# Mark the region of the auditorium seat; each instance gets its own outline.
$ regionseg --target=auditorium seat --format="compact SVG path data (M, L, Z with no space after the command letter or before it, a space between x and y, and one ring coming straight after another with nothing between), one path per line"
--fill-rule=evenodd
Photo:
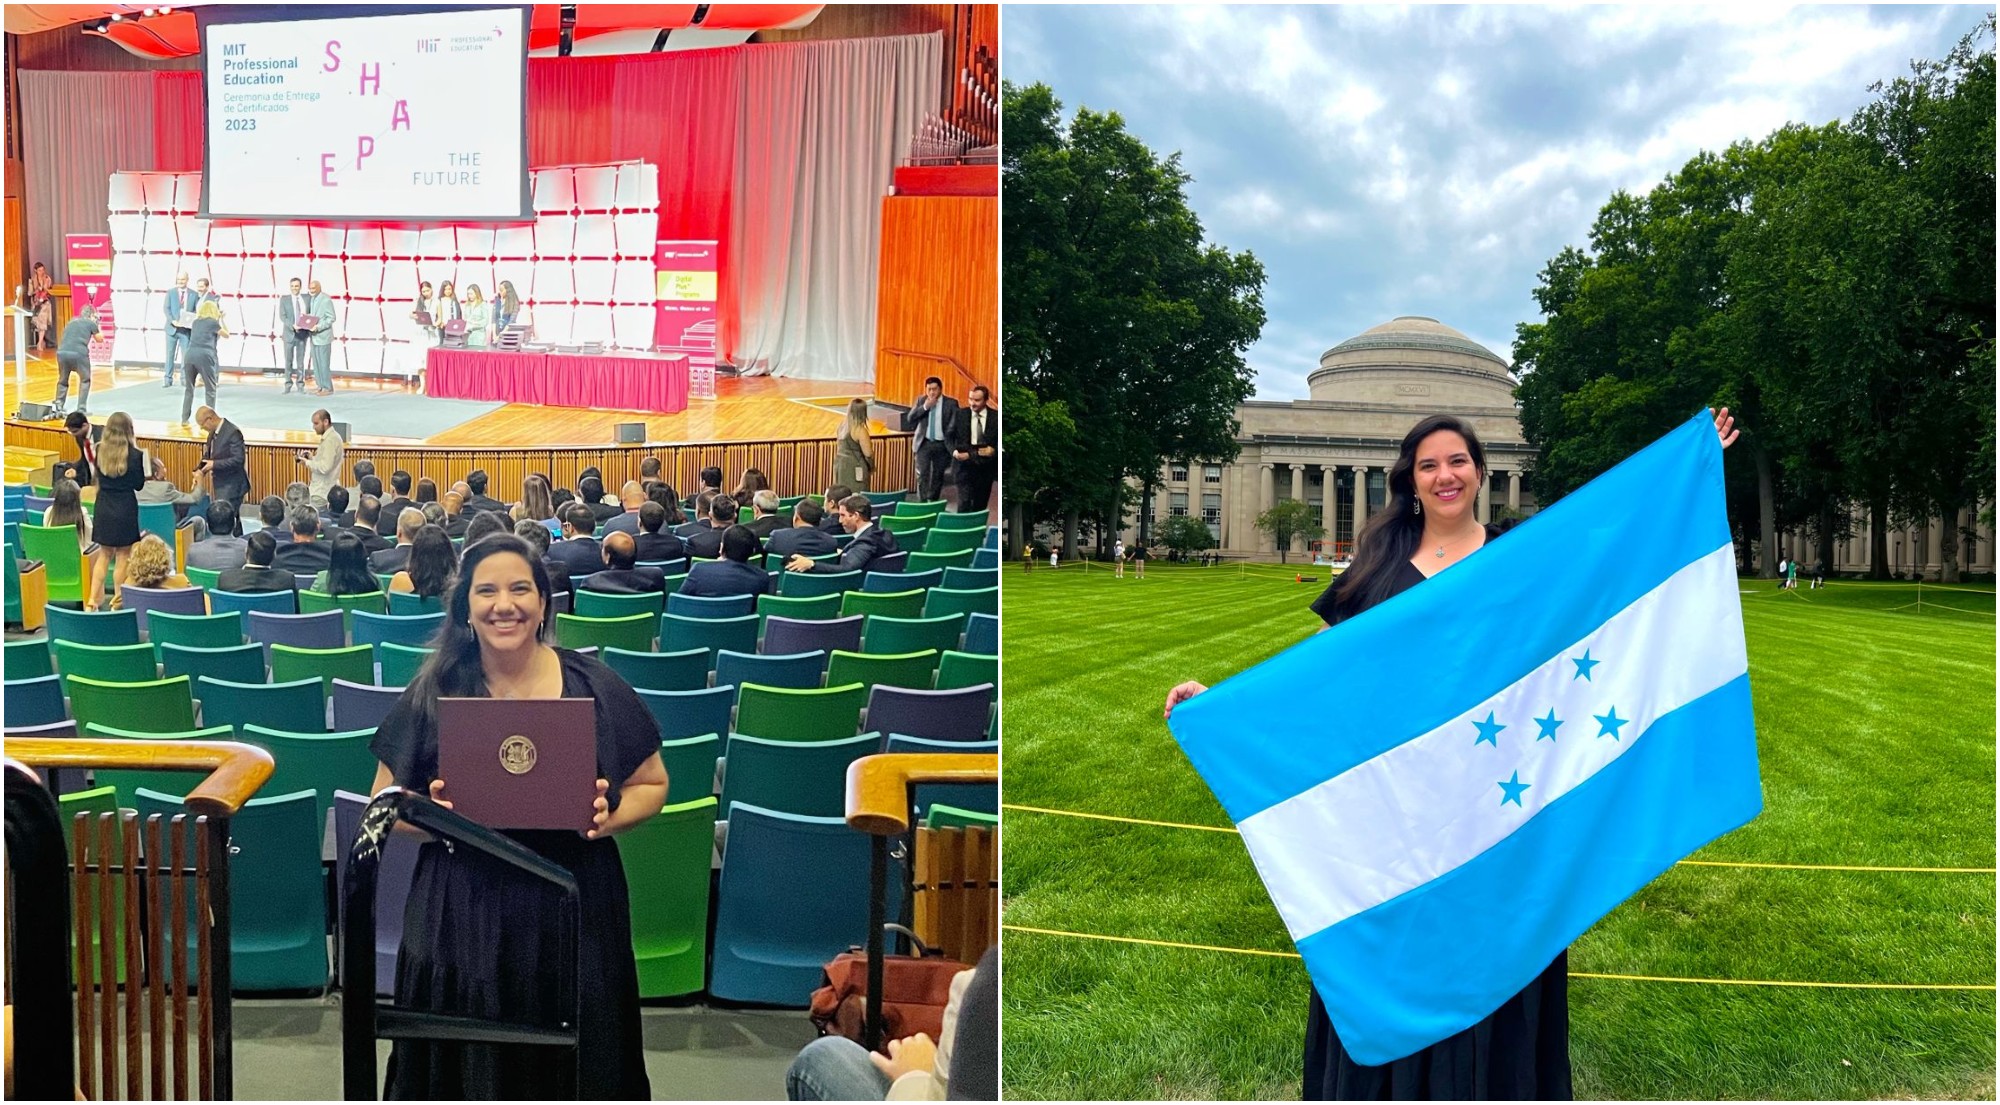
M790 556L773 553L767 553L764 559L764 566L767 571L782 571L790 559ZM838 560L839 552L819 555L806 558L817 564L830 563Z
M897 514L882 517L880 521L882 528L898 536L898 546L919 544L923 535L927 534L937 514L911 515ZM913 541L911 534L917 536Z
M857 732L861 707L866 702L867 689L858 682L819 689L792 689L745 685L739 688L737 717L733 731L774 740L804 741L827 740L848 736Z
M351 640L354 645L378 646L385 643L393 643L415 647L428 646L444 623L445 615L441 612L412 615L381 614L357 610L351 615ZM379 651L375 659L380 660Z
M231 592L211 589L207 592L211 614L238 611L249 617L259 613L291 616L297 613L296 593L291 591L265 592Z
M444 600L442 596L420 596L407 592L387 591L389 616L411 616L444 612Z
M934 530L967 530L984 531L988 525L988 515L984 512L970 512L960 513L948 512L939 514L933 525Z
M642 614L654 619L664 612L667 595L661 593L623 594L582 589L572 591L572 611L578 616L602 619L619 618Z
M929 554L969 553L977 549L984 540L984 530L934 530L929 530L922 550Z
M936 566L919 566L921 571L912 573L908 552L897 552L880 556L870 561L869 566L871 570L889 573L921 574ZM843 548L850 535L842 535L841 539Z
M973 613L998 614L999 592L996 585L980 590L957 590L946 588L933 588L928 592L922 614L929 619L950 615L969 615Z
M908 517L929 515L934 516L944 513L950 508L945 500L923 501L903 500L894 502L891 516Z
M935 570L919 573L878 571L870 569L866 573L866 577L862 591L871 594L899 593L914 590L926 590L941 584L944 577L943 571Z
M726 684L708 689L678 692L635 689L660 726L662 741L678 740L706 734L721 734L731 731L731 713L736 694L736 686Z
M999 685L999 658L995 655L988 655L949 650L942 654L936 676L935 688L940 690L955 689L982 684Z
M696 648L709 649L712 664L714 654L724 648L740 652L756 652L759 616L747 613L739 617L727 618L697 618L667 613L659 621L661 651L678 651Z
M207 609L204 592L196 588L175 588L169 589L140 587L129 583L120 588L122 606L136 614L140 633L145 635L149 628L149 613L154 610L186 615L206 615ZM172 548L172 537L166 541Z
M424 661L435 650L386 642L376 646L381 684L385 686L406 686L414 680Z
M634 651L650 651L653 647L655 623L651 615L641 613L617 618L592 618L574 614L560 614L556 614L558 643L563 647L574 649L593 646L625 648Z
M999 655L999 620L996 615L976 613L967 617L962 650L966 652L989 655Z
M382 687L341 678L333 680L331 693L332 727L335 731L373 729L379 726L403 695L404 687Z
M722 746L722 739L716 732L661 741L661 757L669 779L667 803L676 804L714 797L716 768Z
M933 739L971 742L985 740L995 688L989 683L944 691L878 686L870 692L866 725L871 730Z
M184 675L197 682L203 676L239 683L261 683L268 679L264 647L254 642L220 647L199 647L162 642L157 647L161 655L161 674L165 677Z
M49 639L43 637L4 642L4 673L6 681L12 681L47 676L54 673Z
M915 618L922 615L926 592L920 588L896 592L874 593L863 591L848 592L842 600L841 611L842 616L865 615L884 615L903 618Z
M760 635L769 618L776 616L798 621L830 620L840 616L841 598L835 595L828 595L803 598L765 594L756 597L756 611L760 619Z
M45 566L48 600L53 601L81 602L86 578L83 554L78 544L75 525L48 527L24 521L18 525L23 558L42 562Z
M232 986L239 991L324 990L328 976L325 887L320 864L321 819L316 818L317 799L310 790L250 799L230 820L230 862L229 901L231 929L230 969ZM140 788L133 797L142 819L156 812L168 817L186 812L181 796ZM191 926L188 939L192 953L197 931Z
M666 613L683 617L708 619L713 620L739 618L753 613L755 606L755 597L750 595L711 597L695 596L676 593L667 596L665 609Z
M723 649L716 655L715 680L716 685L754 683L764 686L803 689L819 688L827 661L827 653L817 651L780 655L750 654Z
M893 507L897 504L906 501L909 493L907 489L871 491L862 492L871 502L876 509L874 513L879 516L885 512L879 508L888 507ZM929 512L933 513L937 512L937 508L933 507Z
M967 783L963 784L920 784L914 788L914 805L920 818L937 804L992 814L998 813L998 785L993 783ZM915 753L938 752L960 754L999 754L999 741L946 741L891 733L886 740L884 751L890 753Z
M950 590L965 591L985 590L999 586L999 574L997 569L979 569L955 566L944 569L942 586Z
M829 653L837 649L857 651L861 648L861 635L865 619L859 615L829 620L803 621L774 615L765 624L763 643L763 651L774 656L816 651Z
M670 997L702 991L706 981L707 942L716 801L711 794L669 806L619 837L619 849L627 870L635 875L628 880L632 935L641 998Z
M174 742L197 741L228 741L236 739L235 731L223 725L197 729L192 724L178 729L151 730L135 725L115 726L100 722L94 722L79 728L79 733L87 739ZM141 787L174 792L190 789L202 775L183 771L136 769L99 769L93 771L97 785L112 786L128 796Z
M853 760L877 752L881 741L875 734L856 735L822 741L772 740L735 732L728 737L723 756L720 816L727 821L731 808L740 803L793 814L834 817L844 813L846 773Z
M710 650L698 648L675 652L660 652L638 651L614 647L604 647L599 650L598 658L635 688L664 691L702 690L707 687L711 658Z
M244 620L241 612L231 611L211 615L202 610L185 615L156 609L146 620L147 638L158 653L168 644L199 648L222 648L244 644Z
M863 584L862 571L826 573L783 572L778 593L787 597L813 597L830 594L840 594L852 589L859 589Z
M866 944L869 912L869 837L848 828L841 817L803 817L741 804L729 813L731 823L717 888L717 912L709 993L719 999L804 1007L820 982L824 964L850 947ZM887 916L900 912L900 880L889 879Z
M375 732L374 727L348 728L337 726L335 732L300 732L252 724L243 726L239 740L270 752L276 768L259 793L283 794L310 789L315 791L320 824L324 824L326 811L333 807L335 792L343 789L366 793L371 789L378 762L370 748Z
M947 553L915 552L904 553L911 570L925 570L955 566L971 567L976 549L967 548L959 551Z
M69 716L60 676L52 675L5 681L4 688L4 725L10 733L27 726L40 726L66 720Z
M195 684L202 706L203 724L210 726L231 726L240 731L243 726L253 724L292 732L326 732L323 682L316 677L287 682L256 684L237 683L204 677Z
M386 997L394 993L395 970L406 909L421 842L393 832L383 841L378 868L375 901L375 954L374 959L375 993ZM369 799L362 793L339 791L334 794L336 882L336 914L345 909L345 870ZM343 962L341 980L345 992L350 965ZM344 943L344 916L338 933ZM351 994L344 993L344 1000L354 1000Z
M966 616L955 614L932 618L906 618L871 614L867 618L864 630L863 651L879 655L890 655L923 650L935 650L939 653L960 647Z
M112 683L75 675L66 681L71 714L80 728L94 722L148 732L178 732L194 729L195 722L190 680L184 676L140 682Z
M319 649L273 644L267 649L270 659L270 678L273 683L284 683L310 678L319 678L324 696L331 696L333 683L337 678L370 687L375 684L374 652L372 646L364 645Z
M94 646L58 640L54 645L53 656L65 693L69 693L71 680L80 676L111 683L140 683L160 678L152 646L143 644Z
M940 655L936 650L915 651L899 655L876 655L842 650L831 654L827 672L827 685L859 683L871 689L878 684L927 689L932 686L933 674Z

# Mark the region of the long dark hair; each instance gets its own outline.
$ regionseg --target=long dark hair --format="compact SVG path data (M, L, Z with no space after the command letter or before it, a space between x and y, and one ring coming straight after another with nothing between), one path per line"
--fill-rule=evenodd
M453 573L456 567L456 552L444 530L437 525L426 523L413 537L406 568L414 593L420 597L442 596L451 585Z
M512 553L527 562L541 600L543 618L536 638L545 643L555 630L551 587L546 568L524 540L510 533L498 533L468 544L461 557L458 573L446 601L446 618L432 643L433 649L405 693L418 712L421 725L435 727L437 697L484 697L486 688L477 635L470 625L469 594L478 565L491 556Z
M1439 431L1452 431L1463 437L1482 484L1488 475L1482 446L1470 423L1449 415L1431 415L1419 421L1405 436L1387 478L1387 504L1370 518L1357 536L1354 557L1334 589L1333 609L1340 618L1352 616L1388 598L1401 565L1415 553L1423 531L1423 518L1417 513L1414 471L1417 450L1424 439ZM1366 495L1366 485L1355 488L1358 495Z
M332 537L328 572L327 593L333 595L355 594L381 591L380 581L369 571L366 551L360 537L348 530L340 530Z

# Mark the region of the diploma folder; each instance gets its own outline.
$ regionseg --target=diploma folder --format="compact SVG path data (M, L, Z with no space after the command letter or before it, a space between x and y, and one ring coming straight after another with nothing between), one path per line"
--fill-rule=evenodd
M595 700L579 698L537 699L441 698L437 701L439 778L445 780L445 796L456 812L495 829L561 829L582 831L592 828L597 774Z

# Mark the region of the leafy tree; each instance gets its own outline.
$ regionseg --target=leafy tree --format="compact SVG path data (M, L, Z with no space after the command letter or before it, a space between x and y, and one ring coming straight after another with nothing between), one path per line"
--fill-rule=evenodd
M1198 518L1191 515L1177 515L1164 519L1154 537L1155 541L1184 557L1215 547L1216 542L1208 526Z
M1282 499L1256 517L1253 526L1271 534L1279 554L1281 564L1285 562L1293 538L1304 538L1307 542L1324 536L1325 528L1314 522L1311 505L1301 500Z

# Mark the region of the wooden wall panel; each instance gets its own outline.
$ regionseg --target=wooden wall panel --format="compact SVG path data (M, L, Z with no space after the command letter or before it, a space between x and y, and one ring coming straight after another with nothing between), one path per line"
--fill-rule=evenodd
M9 195L4 201L4 244L5 302L11 306L17 301L16 287L26 284L28 263L22 254L24 242L23 204L21 199ZM0 323L0 328L5 330L4 349L7 356L12 357L15 350L15 327L12 318L4 318ZM31 342L33 335L32 322L27 331Z
M942 4L827 4L812 22L801 28L790 30L762 30L753 35L749 41L755 43L784 43L945 32L949 35L953 30L962 5Z
M7 36L7 46L20 68L29 70L114 71L200 70L199 56L167 59L141 58L100 36L83 34L80 23L69 26L31 34Z
M997 197L892 197L884 199L879 285L876 393L881 400L901 404L920 390L925 376L936 374L944 380L946 392L962 399L976 382L997 391L999 326ZM937 359L946 356L964 368L962 374Z
M597 449L389 448L359 445L346 451L346 463L370 459L382 477L399 468L411 472L413 479L432 478L442 491L477 467L489 473L488 494L507 503L520 500L523 481L531 473L547 474L555 485L573 487L583 468L594 466L604 473L608 491L614 493L626 479L637 479L641 458L651 454L661 458L663 477L685 496L697 486L700 468L711 465L723 468L726 489L732 489L746 467L760 467L780 496L823 492L830 480L835 448L832 439L730 443L656 447L612 446ZM254 498L279 493L300 473L296 445L250 444L247 463ZM876 437L877 490L912 487L913 467L906 434ZM4 430L7 444L53 450L66 456L75 449L68 435L56 425L9 422ZM201 442L142 439L141 446L164 457L173 481L186 488L202 452ZM342 472L343 482L349 482L350 472Z

